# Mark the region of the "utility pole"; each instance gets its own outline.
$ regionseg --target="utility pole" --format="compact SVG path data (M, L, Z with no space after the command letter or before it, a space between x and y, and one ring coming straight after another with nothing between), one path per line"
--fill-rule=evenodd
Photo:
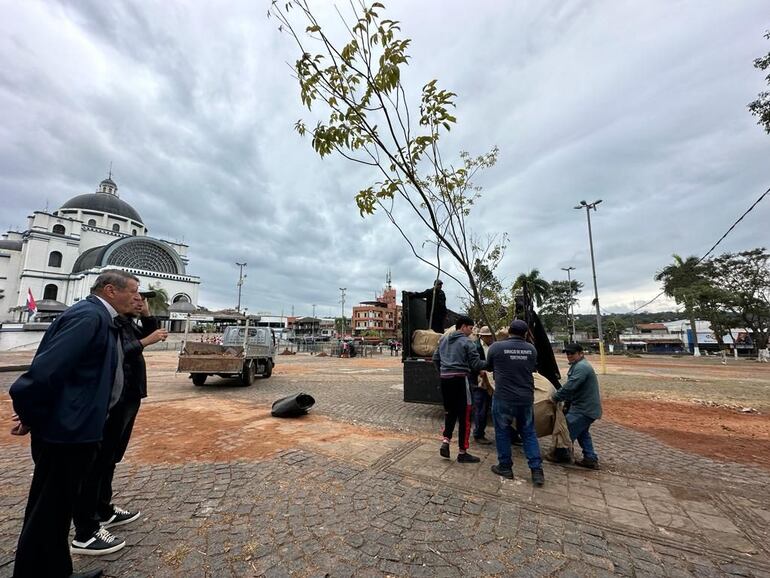
M596 212L597 206L603 201L600 199L588 204L585 200L580 201L580 205L573 207L578 210L586 209L589 238L589 242L593 279L595 299L594 300L596 311L597 326L599 343L601 366L602 375L606 373L606 365L601 317L597 283L596 276L595 261L592 236L590 213L592 209Z
M345 335L345 302L346 288L340 287L339 289L341 293L341 300L340 298L341 306L341 332L340 339L343 339Z
M311 331L312 337L316 337L315 336L316 308L316 304L313 304L312 307L313 315L312 313Z
M238 297L237 310L240 315L241 303L241 295L244 279L248 276L243 274L243 269L247 266L247 262L241 263L237 262L235 263L239 268L239 280L237 284L238 290Z
M563 266L561 269L567 272L568 277L569 295L569 301L568 314L571 318L572 332L570 338L570 342L575 342L575 326L574 309L574 305L572 297L571 270L575 270L575 267L570 266L565 268Z

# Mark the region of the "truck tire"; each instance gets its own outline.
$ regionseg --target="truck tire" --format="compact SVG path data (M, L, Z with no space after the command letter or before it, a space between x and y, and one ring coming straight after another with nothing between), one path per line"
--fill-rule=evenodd
M251 386L253 383L256 375L255 364L250 361L244 364L242 372L240 377L241 385L246 386Z
M203 373L192 373L191 376L192 381L195 386L202 386L204 385L207 378L207 374Z
M269 378L272 374L273 366L273 361L269 359L265 361L265 369L263 373L263 377L265 378Z

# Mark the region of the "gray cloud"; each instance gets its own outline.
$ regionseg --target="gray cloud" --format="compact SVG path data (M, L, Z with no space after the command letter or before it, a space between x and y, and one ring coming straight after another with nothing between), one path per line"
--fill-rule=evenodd
M0 226L22 227L30 211L57 206L76 194L94 190L112 162L122 198L139 210L152 235L189 244L190 272L202 277L201 303L212 308L235 305L238 260L249 262L243 300L253 310L304 314L338 312L339 287L348 287L347 304L374 297L389 267L399 290L429 287L433 272L415 259L384 215L360 219L352 197L377 179L377 174L337 158L321 160L293 130L295 120L316 118L301 107L297 87L286 64L297 59L294 47L265 16L267 5L244 2L147 5L125 2L14 3L0 25ZM499 145L500 162L477 179L485 189L474 215L476 233L509 232L512 240L499 274L509 283L520 272L537 266L548 280L564 277L561 267L572 266L585 287L580 311L590 312L591 284L585 213L572 208L579 200L605 199L593 218L600 292L605 310L623 310L653 297L660 290L651 277L676 253L701 255L768 185L770 141L746 110L746 105L764 86L751 61L768 50L762 35L768 24L763 1L703 6L698 2L567 2L524 5L433 0L419 3L400 0L388 3L388 15L401 21L405 35L414 38L405 75L412 104L416 104L421 84L433 78L457 94L458 125L444 140L447 158L462 149L477 154ZM739 250L767 244L770 203L763 203L727 239L719 250ZM426 235L412 219L404 225L420 246ZM448 282L448 298L457 308L461 290ZM319 2L316 8L331 19L337 18L330 4Z

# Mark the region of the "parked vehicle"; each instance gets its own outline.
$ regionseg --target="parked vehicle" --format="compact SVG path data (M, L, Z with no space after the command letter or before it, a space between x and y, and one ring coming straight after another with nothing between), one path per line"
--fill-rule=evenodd
M267 378L271 376L275 361L275 336L272 329L265 327L233 326L225 327L221 345L191 341L185 341L179 356L177 372L189 372L194 385L200 386L204 385L208 376L215 375L226 378L236 377L243 386L251 386L257 375Z

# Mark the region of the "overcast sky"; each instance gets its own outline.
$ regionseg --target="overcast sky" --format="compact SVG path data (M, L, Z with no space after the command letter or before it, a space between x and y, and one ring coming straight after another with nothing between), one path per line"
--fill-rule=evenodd
M389 268L396 289L421 290L431 285L434 272L411 256L405 243L382 215L361 219L353 199L357 191L373 183L377 176L336 156L321 160L292 128L297 119L318 119L303 108L288 64L297 58L296 48L267 16L268 1L135 2L80 0L53 2L0 0L4 17L0 23L0 227L19 229L33 210L54 210L74 195L94 191L111 164L121 197L139 211L152 236L189 244L189 273L201 277L200 304L214 309L236 305L237 260L248 262L243 302L252 311L305 315L339 315L339 287L347 287L346 308L381 291ZM464 149L476 155L498 145L499 163L476 180L485 190L471 217L478 234L507 232L512 239L499 273L508 284L521 272L537 267L548 281L566 277L561 267L575 266L574 277L586 284L578 312L591 311L591 269L585 212L572 209L581 200L604 200L592 217L600 301L607 312L628 311L659 293L653 274L669 262L673 253L701 256L770 185L770 139L745 108L767 84L751 63L770 49L763 35L770 25L767 1L621 1L487 2L387 0L386 16L401 21L403 34L413 40L405 80L412 92L431 79L457 94L457 124L443 148L445 159ZM770 245L770 199L764 200L719 247L719 253ZM444 284L451 307L459 308L460 288L450 281ZM313 2L325 19L336 19L328 1ZM661 298L649 310L672 308ZM414 226L418 243L426 235Z

